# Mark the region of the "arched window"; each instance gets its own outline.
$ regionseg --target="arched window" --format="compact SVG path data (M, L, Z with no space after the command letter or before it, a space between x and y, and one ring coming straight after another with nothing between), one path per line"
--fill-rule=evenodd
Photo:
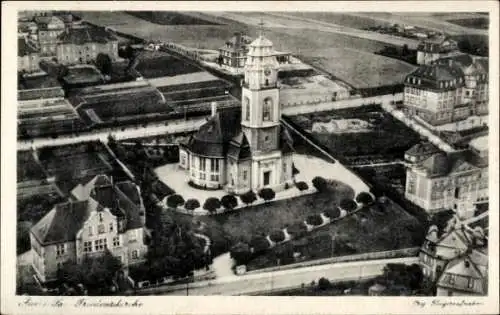
M268 97L264 99L263 110L263 121L268 121L272 120L272 99L269 97Z

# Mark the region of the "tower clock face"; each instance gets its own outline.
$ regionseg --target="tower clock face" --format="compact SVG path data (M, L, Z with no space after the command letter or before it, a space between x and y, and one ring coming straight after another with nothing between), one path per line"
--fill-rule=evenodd
M268 76L271 74L271 70L269 68L265 68L264 73L267 77Z

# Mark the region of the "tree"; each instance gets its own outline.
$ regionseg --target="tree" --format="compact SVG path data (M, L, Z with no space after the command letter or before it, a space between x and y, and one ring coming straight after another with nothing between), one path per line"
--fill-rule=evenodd
M331 284L329 280L323 277L319 279L318 284L318 289L322 290L326 290L330 288L331 288Z
M273 189L269 188L263 188L258 192L259 196L267 202L275 198L275 193Z
M341 208L349 212L356 210L357 206L356 202L350 199L345 199L341 200L341 201L339 205L340 207Z
M325 209L324 215L329 218L331 219L335 219L340 217L341 214L339 208L337 207L332 207L334 208L330 208L326 210Z
M249 191L241 195L240 196L241 201L247 205L251 204L255 201L257 200L256 195L252 190L249 190Z
M312 181L313 186L320 192L324 192L327 190L328 186L328 184L326 180L322 177L316 176L318 177L314 177Z
M209 211L211 213L217 212L215 211L220 208L221 204L218 198L214 197L211 197L206 199L204 204L203 207L204 209Z
M364 205L369 205L373 203L374 201L373 197L368 193L366 192L361 192L356 196L356 200L358 203L362 203Z
M309 187L306 182L301 181L296 183L296 187L301 191L303 191L309 189Z
M264 237L260 236L259 237L255 237L251 240L250 244L251 248L253 248L254 253L259 253L264 251L270 248L270 244L268 240Z
M183 197L177 194L175 194L168 197L166 202L168 206L172 208L176 208L179 206L183 205L185 201L184 201Z
M277 243L281 242L285 240L285 235L283 231L281 230L275 230L270 233L269 237L272 241Z
M185 203L184 207L188 210L194 211L196 209L200 207L200 204L198 200L196 199L188 199Z
M287 231L288 233L293 235L295 239L302 237L307 234L307 228L304 222L296 222L294 223L288 227L287 226Z
M319 225L323 224L323 220L321 216L319 215L309 215L306 220L307 224L315 226L319 226Z
M230 257L235 260L237 265L247 264L251 259L252 255L249 244L244 242L240 242L230 248Z
M229 210L233 209L238 205L236 197L232 195L226 195L221 198L221 203L224 208Z
M99 53L96 58L96 66L100 71L102 74L106 75L110 75L112 72L112 61L109 55L103 53Z

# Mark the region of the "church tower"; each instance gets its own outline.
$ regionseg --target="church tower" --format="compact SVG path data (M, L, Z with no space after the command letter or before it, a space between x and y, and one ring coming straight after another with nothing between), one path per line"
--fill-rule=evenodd
M248 140L252 154L252 175L251 182L252 189L259 189L266 186L276 186L280 184L282 176L280 141L280 119L281 115L279 98L278 79L278 69L279 65L274 53L272 42L261 35L250 44L244 69L244 79L242 85L242 111L241 122L242 130Z

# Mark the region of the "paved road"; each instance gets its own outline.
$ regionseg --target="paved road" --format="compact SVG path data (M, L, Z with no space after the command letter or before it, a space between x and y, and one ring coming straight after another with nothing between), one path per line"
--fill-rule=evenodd
M340 263L272 272L263 273L243 276L219 278L213 280L195 283L189 285L189 295L243 295L270 290L283 289L293 287L300 287L302 283L307 285L313 281L318 281L321 277L325 277L333 281L341 281L354 280L373 277L382 274L383 267L389 263L401 263L410 264L417 263L418 257L410 257L408 258L403 258L363 261L357 262ZM186 291L185 286L181 286L175 291L163 293L162 295L186 295Z
M31 141L18 141L17 146L17 150L27 150L33 147L37 148L47 146L59 146L74 143L99 140L106 143L109 135L113 135L117 140L160 135L171 133L188 132L198 130L201 125L206 121L206 117L187 120L176 120L169 121L167 126L165 123L157 124L151 124L144 128L142 127L126 127L125 131L120 128L108 129L104 131L99 131L86 133L82 133L77 136L62 136L62 135L55 139L49 138L37 138Z

